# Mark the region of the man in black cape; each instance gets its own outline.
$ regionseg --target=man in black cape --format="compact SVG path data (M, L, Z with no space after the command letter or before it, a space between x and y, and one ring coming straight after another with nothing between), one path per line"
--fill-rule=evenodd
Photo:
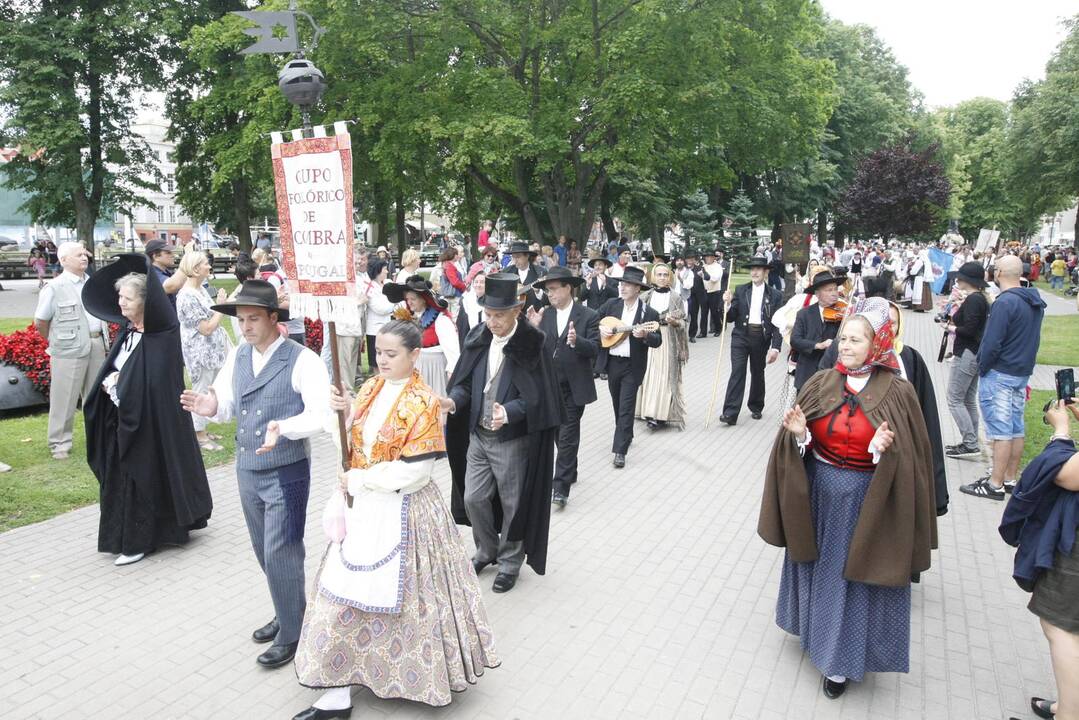
M191 529L205 528L212 509L212 499L190 415L181 408L178 398L184 387L184 370L178 319L156 273L148 272L148 260L144 255L126 254L88 278L82 294L86 311L106 322L119 324L121 329L85 403L87 462L100 483L101 513L98 547L100 552L119 553L117 565L130 564L164 544L184 544ZM116 281L128 274L145 275L142 329L135 328L121 313ZM101 385L115 371L117 358L123 350L126 359L116 379L116 403Z
M474 327L462 342L461 354L448 385L448 397L441 402L448 413L447 446L453 481L451 508L455 523L472 526L477 549L473 564L478 574L488 564L499 564L493 591L505 592L513 588L524 560L540 575L545 573L556 434L563 415L549 355L543 352L544 334L521 317L522 300L518 294L518 279L514 274L496 273L487 277L485 294L481 299L486 315L485 323Z

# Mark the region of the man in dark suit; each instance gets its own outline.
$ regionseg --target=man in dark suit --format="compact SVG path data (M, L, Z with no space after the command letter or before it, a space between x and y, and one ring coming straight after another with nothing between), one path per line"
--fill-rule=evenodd
M545 277L533 284L535 288L544 292L550 304L540 311L528 310L528 320L545 333L544 352L551 358L565 415L558 431L556 464L552 488L552 503L565 508L572 483L576 483L581 419L586 405L595 401L597 397L593 375L593 363L599 348L598 314L572 299L575 289L583 283L583 279L574 275L567 267L553 267Z
M626 454L632 441L636 397L646 371L648 348L661 346L662 338L658 328L652 332L638 327L616 344L608 348L600 347L596 365L598 371L606 373L616 421L613 445L613 464L616 469L624 467ZM619 318L623 328L661 319L656 311L639 300L641 289L648 287L643 271L639 267L628 266L619 280L619 297L604 304L598 313L601 319L609 316ZM601 338L611 338L614 333L608 328L600 327Z
M609 261L605 256L589 259L588 265L593 269L592 275L581 291L581 300L589 309L596 311L609 300L618 297L617 281L608 276Z
M694 343L697 336L699 316L700 338L707 337L708 317L708 302L699 255L695 252L689 252L686 256L687 267L694 273L688 301L689 326L688 330L689 342Z
M776 362L782 342L782 336L772 322L773 313L782 305L782 292L768 284L769 262L766 257L755 256L748 263L751 281L738 287L733 295L727 290L723 300L728 306L726 321L734 324L731 337L731 370L721 420L728 425L735 425L744 397L747 360L749 365L751 376L748 406L754 419L761 419L765 398L765 385L764 376L765 364Z
M823 270L815 275L811 285L807 286L806 292L815 294L818 302L802 309L797 313L790 340L792 349L798 354L795 375L794 386L797 391L817 371L821 357L832 343L837 334L839 323L824 321L824 310L835 305L839 298L838 285L841 279L828 270Z
M529 247L528 243L522 242L513 242L510 246L511 264L503 271L508 273L517 274L520 285L531 287L534 282L544 276L546 270L534 262L539 255ZM534 290L529 290L526 300L526 307L538 309L544 304Z

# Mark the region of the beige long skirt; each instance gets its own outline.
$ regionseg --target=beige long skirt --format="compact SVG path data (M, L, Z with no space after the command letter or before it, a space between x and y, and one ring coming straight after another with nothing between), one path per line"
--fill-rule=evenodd
M309 599L295 659L296 674L300 684L314 689L360 685L369 688L377 697L406 699L434 706L449 705L452 692L462 692L488 669L500 665L478 582L462 541L436 485L432 482L412 494L409 502L407 540L401 612L396 614L366 612L331 600L319 592L319 576L315 579L313 595Z
M669 418L673 399L670 370L671 357L670 338L670 329L664 325L660 330L663 342L659 348L649 348L645 376L638 392L635 415L639 419L652 419L666 422Z

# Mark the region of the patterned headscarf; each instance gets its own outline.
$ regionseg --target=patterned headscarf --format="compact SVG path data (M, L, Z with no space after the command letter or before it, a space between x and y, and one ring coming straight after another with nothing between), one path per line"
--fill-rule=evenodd
M898 372L899 368L897 353L894 348L894 337L889 316L889 303L883 298L872 297L861 299L855 303L847 322L857 316L863 317L870 325L874 332L869 351L863 366L853 369L845 367L840 359L834 368L845 375L864 375L877 366Z

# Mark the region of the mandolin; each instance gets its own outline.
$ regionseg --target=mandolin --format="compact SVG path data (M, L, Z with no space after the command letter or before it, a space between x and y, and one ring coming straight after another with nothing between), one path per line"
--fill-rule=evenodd
M666 320L645 322L635 325L623 325L621 318L613 316L608 316L599 321L600 328L606 327L613 333L609 336L600 336L602 348L609 349L620 344L635 330L642 329L648 332L654 332L662 325L667 325Z

